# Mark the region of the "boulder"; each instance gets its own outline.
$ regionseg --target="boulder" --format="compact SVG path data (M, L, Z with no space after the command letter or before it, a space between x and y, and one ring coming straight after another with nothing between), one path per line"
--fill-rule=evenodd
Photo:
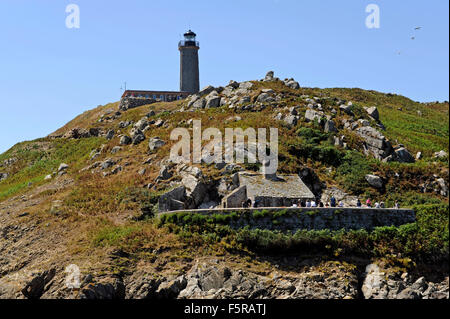
M128 145L132 143L132 139L129 136L125 135L121 137L120 140L120 145Z
M257 97L257 101L263 103L274 102L275 100L270 94L266 93L262 93Z
M149 143L149 147L150 151L154 151L165 145L166 143L158 137L153 137L155 138L150 138Z
M216 89L213 86L209 85L208 85L198 92L198 95L201 96L210 94L210 93Z
M221 98L217 95L210 95L206 98L206 102L205 107L208 108L215 108L220 106L220 104Z
M173 174L170 171L168 166L163 166L161 169L157 178L159 180L167 180L171 178L172 178Z
M305 119L309 122L313 122L316 118L320 123L320 120L324 114L323 112L316 111L312 109L308 108L305 113Z
M371 117L377 121L379 121L379 113L377 107L370 107L366 109L366 111L370 117Z
M181 182L182 184L186 189L186 194L193 199L194 204L197 208L202 202L205 197L207 192L207 188L205 184L198 178L192 175L188 174L183 177Z
M398 161L404 163L414 163L415 161L414 157L411 154L407 149L403 147L399 147L401 148L395 150L395 153Z
M201 109L205 108L206 104L206 100L203 98L201 98L199 99L192 104L193 108L197 109Z
M274 80L274 73L273 71L269 71L269 73L268 71L264 79L265 82L269 82Z
M0 182L7 179L8 178L8 174L6 173L0 173Z
M365 149L364 150L367 155L371 154L376 158L380 160L384 159L390 155L393 151L392 146L388 140L378 131L376 129L369 126L364 126L356 129L356 133L364 140L365 146L364 144Z
M114 130L109 130L106 135L106 139L110 140L114 138L115 132Z
M434 156L435 158L439 158L441 159L446 158L448 157L448 153L443 150L440 151L435 153L434 152Z
M168 211L179 210L184 209L184 203L186 199L186 189L183 185L178 187L165 193L166 194L161 195L158 203L159 209L160 212L164 212Z
M370 174L367 174L365 177L366 181L373 187L379 189L383 188L383 180L378 176Z
M115 154L121 151L122 149L122 147L118 146L116 146L111 149L111 154Z
M330 133L330 132L334 133L337 132L337 131L334 121L330 120L327 120L325 123L324 129L326 133Z
M345 113L349 114L353 113L351 111L351 106L353 105L340 105L339 109L345 112Z
M101 169L104 170L109 168L113 166L116 162L110 158L108 159L106 159L101 165Z
M290 81L286 81L285 84L288 87L292 89L299 89L300 87L299 83L298 82L293 80L288 80Z
M296 126L298 121L296 116L292 115L288 115L284 120L285 123L290 126Z
M69 167L70 166L64 163L61 163L59 167L58 168L58 173L60 173L64 171L68 171L67 170Z

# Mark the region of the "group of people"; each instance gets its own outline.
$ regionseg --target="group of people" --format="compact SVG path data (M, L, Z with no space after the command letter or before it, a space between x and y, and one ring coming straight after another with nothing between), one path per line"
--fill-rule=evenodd
M328 202L324 203L320 200L300 200L292 204L292 207L313 208L330 208L338 207L343 208L345 206L342 200L338 201L336 199L333 195ZM356 207L358 207L382 209L386 208L384 201L376 202L372 205L372 199L368 198L364 206L358 197ZM243 208L258 208L259 206L258 201L252 201L251 199L247 199L242 205ZM399 201L395 201L394 208L396 209L400 209Z

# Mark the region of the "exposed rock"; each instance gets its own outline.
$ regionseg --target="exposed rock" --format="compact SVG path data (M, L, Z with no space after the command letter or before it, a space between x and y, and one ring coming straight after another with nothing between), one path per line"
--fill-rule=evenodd
M351 105L340 105L339 109L345 112L345 113L349 114L353 113L351 111Z
M21 291L26 298L31 299L39 299L48 288L50 283L55 276L56 272L55 268L41 273L36 275L31 281L29 281Z
M110 158L108 159L106 159L101 165L101 169L104 170L109 168L113 166L114 164L115 166L115 161Z
M383 180L378 176L370 174L369 174L365 176L366 181L373 187L379 189L383 188Z
M334 121L330 120L327 120L325 123L325 124L324 128L325 132L329 133L330 132L334 133L337 132L337 129L335 125Z
M379 113L377 107L369 107L371 108L367 108L366 111L370 117L371 117L377 121L379 121Z
M207 95L216 89L213 86L209 85L208 85L198 92L198 95L201 96Z
M121 151L122 149L122 147L118 146L114 146L111 150L111 154L115 154Z
M160 148L166 144L165 142L158 137L153 137L155 138L150 138L149 143L149 147L150 151L154 151Z
M313 122L316 118L320 123L320 120L324 114L323 112L319 112L309 108L306 111L305 115L305 119L310 122Z
M273 71L269 71L269 73L268 71L264 79L265 82L269 82L274 80L274 73Z
M300 87L299 83L296 81L292 79L289 80L284 82L286 86L292 89L299 89Z
M193 199L195 207L196 206L197 207L202 203L204 198L205 198L207 189L205 184L199 179L192 175L185 175L182 180L182 185L186 188L187 194L187 195Z
M8 174L6 173L0 173L0 182L7 179L8 178Z
M181 291L186 288L187 284L187 279L183 276L181 276L176 279L168 282L163 282L158 288L156 292L157 298L160 299L173 299L177 298L180 292Z
M58 173L66 172L69 167L69 165L64 163L61 163L58 168Z
M415 161L414 157L412 156L410 152L403 147L400 148L395 150L395 152L397 159L399 162L408 163L414 163Z
M173 174L170 171L168 166L163 166L161 169L157 178L159 180L167 180L171 178L172 178Z
M369 126L365 126L357 129L356 132L365 142L365 151L366 155L371 154L376 158L381 160L385 158L391 154L393 150L390 143L380 132L373 128Z
M186 201L186 189L184 186L180 186L162 195L159 200L159 211L162 212L178 210L181 210L185 208L184 202Z
M446 158L448 157L448 153L443 150L442 150L439 152L434 153L434 157L437 158L442 158L440 159Z
M114 138L115 132L114 130L109 130L106 135L106 139L110 140Z
M120 145L128 145L132 143L132 139L129 136L125 135L121 137L120 140Z
M296 116L292 115L288 115L284 120L285 123L290 126L296 126L298 121Z
M203 98L201 98L197 100L191 105L196 109L201 109L205 108L206 104L206 100Z
M80 297L81 299L98 300L102 300L125 299L125 286L120 279L115 279L111 278L105 280L102 282L93 284L93 283L90 284L85 288L81 290Z
M216 94L218 93L214 91L206 97L206 102L205 107L208 108L215 108L220 106L220 102L221 98Z
M273 102L276 100L274 98L269 95L271 94L266 93L262 93L257 97L257 101L262 103L266 103Z

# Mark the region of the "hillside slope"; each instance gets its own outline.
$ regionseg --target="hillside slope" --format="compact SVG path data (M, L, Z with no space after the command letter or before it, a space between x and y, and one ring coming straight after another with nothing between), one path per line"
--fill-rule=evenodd
M279 80L268 74L265 80L230 84L220 88L209 87L183 101L154 103L126 110L117 102L87 111L47 137L18 144L0 156L0 298L152 297L235 297L253 295L257 297L324 298L396 297L420 277L425 276L424 284L405 297L448 298L448 267L449 103L418 103L401 96L357 89L336 88L332 89L299 88L293 79ZM196 185L202 185L209 196L193 203L194 207L217 205L232 189L232 175L239 169L258 171L260 165L246 164L224 168L220 165L177 166L168 160L171 145L170 132L177 127L192 128L192 120L201 120L203 129L214 127L224 133L225 128L279 128L279 173L299 174L315 195L326 202L332 193L351 206L356 197L383 201L391 208L396 200L404 207L415 207L419 222L404 227L380 229L374 232L308 232L290 235L267 232L235 231L213 224L158 222L152 215L157 212L159 196L183 182L183 176L197 174ZM366 273L366 266L375 262L386 269L395 285L384 292L361 286L367 276L378 276L380 269L372 265ZM83 290L65 289L65 267L75 263L82 270ZM311 276L319 276L326 286L311 286L309 292L301 289ZM380 177L383 186L377 187L368 183L367 174ZM345 279L351 285L333 288L334 283ZM195 286L192 278L201 278L203 285Z

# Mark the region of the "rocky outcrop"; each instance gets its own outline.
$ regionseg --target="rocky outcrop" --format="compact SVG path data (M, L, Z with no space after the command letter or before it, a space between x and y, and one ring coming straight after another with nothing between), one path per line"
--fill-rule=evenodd
M376 158L380 160L387 158L388 156L392 154L393 150L391 143L378 131L376 129L369 126L364 126L357 129L356 132L364 141L364 151L367 155L371 154Z
M365 299L448 299L449 295L448 276L443 282L439 283L428 282L423 276L413 281L407 272L400 275L387 270L382 269L376 264L371 264L366 267L364 282L361 289Z

